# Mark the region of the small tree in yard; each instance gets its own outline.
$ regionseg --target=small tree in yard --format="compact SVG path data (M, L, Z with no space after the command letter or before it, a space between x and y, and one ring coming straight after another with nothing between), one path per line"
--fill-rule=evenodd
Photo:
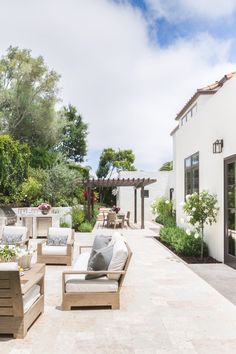
M206 191L203 191L199 193L195 193L186 196L186 201L184 204L183 208L187 215L187 222L195 227L196 231L201 235L201 259L203 259L204 237L204 225L211 225L216 222L217 213L219 208L216 207L217 201L216 195L212 195Z

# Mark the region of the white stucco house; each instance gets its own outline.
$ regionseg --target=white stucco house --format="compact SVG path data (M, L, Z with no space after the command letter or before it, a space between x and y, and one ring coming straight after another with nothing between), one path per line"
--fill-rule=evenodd
M211 193L216 194L218 199L219 212L216 225L206 227L206 238L211 256L236 268L236 244L235 240L236 230L236 73L232 73L224 76L221 80L213 84L197 90L177 115L176 119L178 123L177 127L172 131L173 141L173 149L175 189L175 195L177 222L180 225L180 219L184 216L181 204L185 199L186 195L198 191L207 190Z
M147 178L156 179L156 182L145 187L145 197L144 212L146 221L150 221L155 219L154 215L152 214L151 207L152 202L156 199L163 196L169 199L170 197L170 190L173 186L173 172L158 171L154 172L138 171L124 171L119 173L119 178L131 178ZM117 205L121 208L123 212L127 213L129 210L131 213L131 220L133 223L134 217L134 187L120 187L117 189L116 202L117 200ZM141 189L137 189L137 222L140 222L141 218Z

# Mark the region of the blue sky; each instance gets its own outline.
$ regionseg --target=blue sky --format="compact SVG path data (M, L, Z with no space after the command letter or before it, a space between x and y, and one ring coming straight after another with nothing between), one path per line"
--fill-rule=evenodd
M42 55L49 67L54 69L61 75L60 86L61 105L74 104L89 125L88 148L88 155L85 163L91 166L96 171L100 154L103 149L109 147L133 150L136 156L135 164L138 169L154 171L158 169L162 163L172 159L172 143L170 132L176 125L175 116L196 89L222 78L224 74L236 70L236 0L213 0L200 0L70 0L70 7L67 0L1 0L0 31L3 35L0 42L0 53L4 54L9 45L32 49L32 56Z

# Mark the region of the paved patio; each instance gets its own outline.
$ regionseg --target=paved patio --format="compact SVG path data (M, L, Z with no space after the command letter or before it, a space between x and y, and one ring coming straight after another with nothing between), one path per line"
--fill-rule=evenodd
M189 353L199 353L208 354L227 353L236 353L236 307L188 267L177 259L151 237L157 235L154 231L148 228L144 230L121 230L128 239L133 252L133 257L121 295L121 309L113 311L109 309L95 310L77 310L66 312L60 311L61 295L61 272L67 267L57 266L48 266L46 272L46 295L45 312L32 327L24 340L15 340L7 338L0 338L0 354L37 354L46 353L53 354L76 353L103 354L120 353L124 354ZM80 244L92 243L93 235L80 234L76 236L76 253ZM94 233L109 233L109 230L96 229Z

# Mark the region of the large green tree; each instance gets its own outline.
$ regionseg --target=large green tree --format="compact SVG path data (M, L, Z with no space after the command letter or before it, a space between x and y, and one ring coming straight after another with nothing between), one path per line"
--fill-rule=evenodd
M75 106L69 105L68 107L64 107L61 113L61 115L64 121L61 139L60 137L59 149L67 158L75 162L83 162L85 157L87 153L87 144L88 126L83 120L80 114L78 114Z
M134 153L131 149L114 151L115 150L111 148L107 148L102 151L99 162L99 165L97 171L97 175L99 178L106 177L110 177L114 171L118 172L118 173L122 171L132 171L136 170L134 165L135 157Z
M6 135L0 135L0 196L13 196L17 192L18 188L27 176L30 154L30 150L26 144L22 144L18 141L13 140L10 136Z
M159 170L160 171L172 171L173 169L173 161L169 161L171 162L167 162L162 165Z
M54 70L50 70L46 65L42 56L32 57L30 49L20 49L17 47L9 47L5 56L0 59L0 130L4 133L10 134L14 138L26 143L32 147L38 146L51 147L57 142L57 130L55 104L57 100L59 75Z

